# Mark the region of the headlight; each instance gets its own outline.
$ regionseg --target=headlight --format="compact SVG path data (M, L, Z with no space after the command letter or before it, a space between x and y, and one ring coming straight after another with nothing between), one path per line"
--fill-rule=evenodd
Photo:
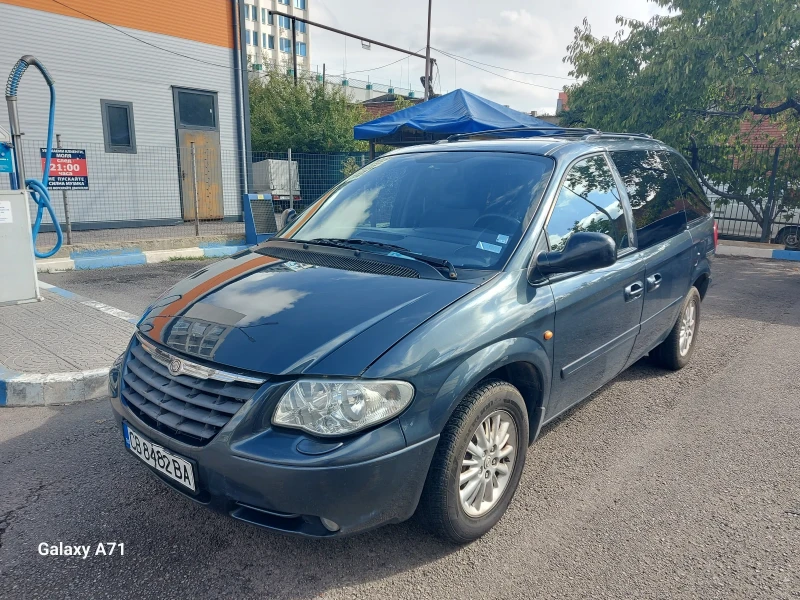
M272 424L301 429L317 435L331 436L348 434L387 420L400 413L412 400L415 391L411 384L400 381L319 380L302 380L295 383L282 397L272 417Z

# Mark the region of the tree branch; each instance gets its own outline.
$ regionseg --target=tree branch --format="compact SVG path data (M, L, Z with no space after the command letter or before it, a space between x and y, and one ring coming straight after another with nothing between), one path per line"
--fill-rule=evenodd
M737 111L719 111L704 109L686 109L688 112L705 116L739 118L748 112L757 115L774 115L779 114L787 110L795 110L800 116L800 102L794 98L790 98L778 105L770 107L764 107L760 105L760 98L754 105L744 106Z
M743 54L744 57L748 62L752 68L752 72L753 74L757 74L760 72L758 68L751 58L746 54Z

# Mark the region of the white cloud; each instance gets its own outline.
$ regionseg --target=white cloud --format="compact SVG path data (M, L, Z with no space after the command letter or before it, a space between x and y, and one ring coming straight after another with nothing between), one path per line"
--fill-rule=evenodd
M569 66L561 62L573 37L573 29L587 16L595 35L612 35L618 28L615 22L616 15L645 19L659 12L659 6L646 0L562 0L557 3L541 3L534 5L528 0L504 0L502 4L480 0L433 0L431 46L501 68L480 67L520 81L561 89L569 80L521 74L517 71L567 77ZM309 3L312 19L331 24L334 18L337 27L414 51L424 47L428 0L405 0L401 2L366 0L314 0ZM522 111L554 111L558 92L509 81L456 61L434 51L439 69L438 91L446 92L461 87ZM317 29L311 32L312 61L315 66L326 62L328 73L341 73L345 65L345 43L342 36ZM375 82L405 86L409 80L415 89L420 90L419 77L424 73L424 60L409 58L382 69L363 72L356 76ZM399 53L373 46L371 51L362 50L357 40L349 40L346 46L347 72L369 69L402 59Z

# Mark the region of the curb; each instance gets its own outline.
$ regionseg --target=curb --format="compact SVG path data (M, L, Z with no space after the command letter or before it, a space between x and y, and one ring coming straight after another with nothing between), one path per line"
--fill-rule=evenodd
M112 249L90 250L80 250L71 252L69 258L64 257L36 260L37 272L52 272L74 270L105 268L156 263L177 259L198 258L223 258L236 253L249 247L241 239L225 243L217 243L213 242L203 243L196 247L159 250L145 250L135 247Z
M0 365L0 407L41 406L68 404L102 397L107 395L109 367L73 372L45 374L22 373L6 369ZM137 323L139 318L132 314L81 296L44 282L38 282L41 288L57 294L133 324Z
M800 251L796 251L762 248L756 248L747 246L729 245L720 243L716 250L716 254L722 256L735 256L790 261L800 261Z

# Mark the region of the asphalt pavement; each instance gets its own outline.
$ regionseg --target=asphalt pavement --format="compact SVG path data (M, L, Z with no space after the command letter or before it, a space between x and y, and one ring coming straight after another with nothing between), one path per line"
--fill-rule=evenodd
M702 307L699 345L690 365L676 374L659 370L644 359L545 430L528 452L525 472L509 511L494 530L470 546L456 547L432 539L413 521L342 540L318 541L283 537L207 511L162 485L126 452L106 400L63 407L21 408L0 410L0 598L485 598L800 598L800 267L788 263L730 258L715 260L714 280ZM179 262L43 277L46 281L130 312L139 313L173 280L198 268L196 264ZM90 546L89 557L39 555L40 543ZM95 555L99 542L124 543L124 555Z

